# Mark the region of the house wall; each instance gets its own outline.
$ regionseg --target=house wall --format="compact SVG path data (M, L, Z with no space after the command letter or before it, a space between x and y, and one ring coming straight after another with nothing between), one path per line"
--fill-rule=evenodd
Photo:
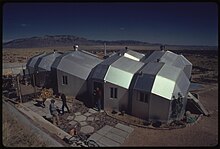
M173 111L172 106L172 102L174 102L174 100L171 102L170 107L169 119L170 121L175 120L180 120L184 117L186 105L187 103L187 98L186 97L182 99L182 104L183 104L180 112L177 113L179 114L175 117L173 117L171 116Z
M139 96L138 98L138 92L140 91L135 90L133 91L132 102L132 115L140 118L146 120L148 120L149 110L149 103L147 103L139 101L138 100ZM150 98L149 101L150 103Z
M53 89L53 91L56 95L58 92L58 82L57 69L55 68L51 68L51 75L52 73L51 78L51 86Z
M41 72L35 73L36 75L36 86L41 87L43 87L46 81L49 81L47 80L46 80L47 72L45 71L39 71Z
M115 110L117 111L124 110L126 111L128 107L128 90L115 85L107 82L105 83L104 84L104 109L107 110ZM117 88L117 99L111 99L110 96L110 89L111 87L116 88Z
M169 117L170 103L172 101L163 98L159 96L152 94L150 96L149 114L149 120L154 121L158 121L156 120L163 122L167 122Z
M31 67L28 66L27 68L29 72L29 74L33 74L34 73L34 69L35 68Z
M82 79L77 77L64 72L63 71L57 70L57 75L58 87L58 91L59 93L63 93L68 96L73 96L75 97L84 93L88 90L87 89L86 81ZM67 76L68 84L63 84L63 76Z

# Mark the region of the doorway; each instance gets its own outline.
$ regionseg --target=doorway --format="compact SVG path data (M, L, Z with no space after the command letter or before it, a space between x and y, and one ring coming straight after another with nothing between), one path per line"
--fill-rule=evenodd
M97 87L100 89L101 93L101 109L104 109L104 92L103 83L101 82L94 82L93 85L93 90L94 92ZM96 104L96 100L94 95L93 97L93 105L95 108Z

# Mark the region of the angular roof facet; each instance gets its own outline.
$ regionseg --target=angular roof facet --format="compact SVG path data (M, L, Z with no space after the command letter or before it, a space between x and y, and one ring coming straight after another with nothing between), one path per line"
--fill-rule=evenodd
M123 57L123 56L110 65L110 66L107 72L105 77L105 81L109 81L108 82L122 87L128 89L129 87L134 74L144 65L144 63L133 60L129 58Z
M29 67L30 67L34 68L36 63L39 58L45 55L46 55L45 51L44 53L42 53L38 55L32 57L28 62L26 66Z
M51 66L55 60L56 58L57 57L61 55L60 53L56 52L51 52L53 53L49 53L45 55L44 56L39 58L40 60L41 58L41 60L38 65L37 67L47 71L50 71L51 70Z
M145 55L141 53L130 50L128 50L128 51L124 53L124 57L126 57L136 61L141 61L141 60Z
M73 51L68 53L64 56L61 59L57 67L57 69L70 74L76 76L85 80L86 80L92 69L98 64L102 62L102 60L89 54L85 53L81 51Z

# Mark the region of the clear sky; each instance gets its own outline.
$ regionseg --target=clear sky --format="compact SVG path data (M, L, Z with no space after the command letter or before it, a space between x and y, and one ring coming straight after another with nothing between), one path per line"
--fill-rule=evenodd
M72 35L98 40L136 40L154 43L182 45L212 45L216 46L218 43L218 7L216 3L201 2L191 3L170 2L162 3L161 2L151 3L147 2L143 3L137 3L131 2L133 3L5 3L3 6L3 42L15 39L37 36L52 35Z

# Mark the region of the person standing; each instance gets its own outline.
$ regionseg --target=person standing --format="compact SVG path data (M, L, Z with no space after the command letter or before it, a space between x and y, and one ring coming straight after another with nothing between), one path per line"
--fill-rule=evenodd
M66 98L65 94L62 93L61 95L62 103L63 103L62 106L62 114L64 114L64 108L66 107L69 114L70 112L70 111L68 107L66 102Z
M101 99L102 95L101 91L97 86L96 91L96 97L98 110L99 112L101 109Z
M53 98L51 101L51 105L50 103L49 108L51 114L53 117L53 124L56 125L56 120L57 122L58 127L60 124L59 118L56 106L55 105L55 101Z

